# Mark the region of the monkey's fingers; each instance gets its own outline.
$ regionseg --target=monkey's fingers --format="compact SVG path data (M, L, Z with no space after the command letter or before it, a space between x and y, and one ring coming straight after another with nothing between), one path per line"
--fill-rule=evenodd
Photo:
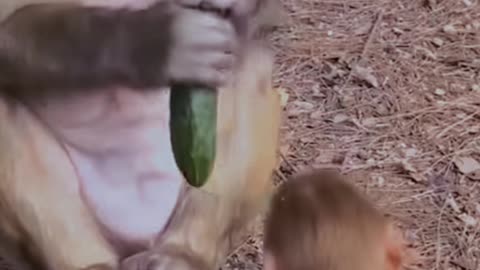
M234 17L239 16L243 17L246 16L251 16L255 15L258 7L261 0L176 0L179 4L184 6L201 8L214 10L227 11Z

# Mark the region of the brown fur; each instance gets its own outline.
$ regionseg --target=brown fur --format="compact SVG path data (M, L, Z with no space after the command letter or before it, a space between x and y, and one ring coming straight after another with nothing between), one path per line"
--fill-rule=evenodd
M34 99L41 97L63 96L91 91L97 91L119 85L140 90L154 89L168 85L167 58L172 48L174 20L178 14L178 9L173 9L170 1L162 1L148 9L138 11L100 7L87 7L67 1L54 3L32 4L20 8L0 23L0 93L18 97Z
M34 4L44 3L47 2L46 0L3 0L0 4L0 21L4 20L7 17L13 13L17 9L27 5ZM77 3L81 1L77 0L48 0L48 4L49 3Z
M369 200L357 191L354 186L345 181L340 175L328 170L316 170L295 176L281 187L273 199L269 216L267 221L265 239L265 249L274 265L275 270L291 270L295 269L310 270L320 269L325 270L399 270L404 261L403 254L406 248L398 231L394 228L393 223L372 205Z
M202 263L210 269L220 264L229 250L233 248L251 220L262 210L271 189L271 174L276 162L276 150L279 130L280 110L279 98L271 88L272 58L268 51L256 47L248 50L244 65L231 89L220 90L219 105L217 161L208 186L202 190L185 187L168 227L149 253L170 262L166 265L186 265L193 261L197 267ZM47 128L23 106L0 94L0 151L4 153L0 157L0 256L8 257L17 270L45 270L49 268L57 270L76 270L115 269L120 258L102 236L94 219L79 195L75 173L66 153ZM1 1L0 6L0 21L16 9L27 4L42 2L39 0L23 0L19 1ZM78 3L78 0L58 0L51 3Z
M270 88L272 58L267 51L252 48L234 86L235 90L223 90L219 91L218 150L216 163L207 191L187 188L178 203L177 209L168 227L157 243L157 250L173 247L201 260L211 269L219 265L227 252L233 248L231 238L247 227L247 223L261 210L271 189L271 175L276 163L276 155L280 116L279 96ZM79 196L74 171L65 152L45 127L40 124L25 108L2 97L0 101L0 145L1 149L0 164L0 251L9 251L11 257L20 262L28 260L35 270L43 270L43 262L54 269L69 270L84 269L93 265L102 264L115 267L118 257L100 234L96 223Z
M80 197L76 184L76 176L67 156L63 150L48 132L26 109L13 103L8 104L5 99L0 99L0 143L3 153L9 153L0 157L0 220L2 220L0 234L5 240L0 243L4 250L8 250L16 255L16 260L21 262L25 261L32 264L32 268L42 270L45 263L54 269L63 269L68 270L81 269L92 264L105 263L114 265L116 258L109 246L102 238L92 217Z

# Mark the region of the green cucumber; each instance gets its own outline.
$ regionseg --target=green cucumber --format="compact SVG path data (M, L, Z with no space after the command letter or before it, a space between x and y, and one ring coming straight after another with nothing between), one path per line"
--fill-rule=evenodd
M169 123L172 148L176 163L187 182L191 185L198 188L206 184L212 170L215 159L216 151L217 97L217 92L214 90L194 85L186 84L173 84L171 88L170 99L170 119Z

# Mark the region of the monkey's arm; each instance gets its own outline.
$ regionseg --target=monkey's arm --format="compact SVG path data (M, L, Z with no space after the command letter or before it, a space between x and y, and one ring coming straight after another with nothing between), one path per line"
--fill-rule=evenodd
M0 23L0 91L18 94L27 91L32 95L31 91L40 92L55 89L63 91L74 88L81 89L97 89L115 84L139 88L157 87L167 84L165 67L171 40L172 11L168 3L159 3L154 8L139 11L86 7L68 4L46 4L30 5L20 9Z
M35 270L88 270L115 269L117 262L117 256L100 232L89 210L83 201L74 180L76 175L63 150L57 143L26 109L7 103L5 98L0 98L0 148L4 154L0 155L0 254L21 267L26 264L32 268L11 268L18 270L30 269ZM50 267L45 269L46 264Z

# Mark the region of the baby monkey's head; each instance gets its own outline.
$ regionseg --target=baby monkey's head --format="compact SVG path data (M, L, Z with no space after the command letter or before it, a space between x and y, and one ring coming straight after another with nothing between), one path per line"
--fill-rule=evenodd
M402 236L391 221L375 208L371 202L338 174L331 170L313 170L295 176L281 186L273 198L265 229L265 270L400 270L404 261L404 255L406 248Z

